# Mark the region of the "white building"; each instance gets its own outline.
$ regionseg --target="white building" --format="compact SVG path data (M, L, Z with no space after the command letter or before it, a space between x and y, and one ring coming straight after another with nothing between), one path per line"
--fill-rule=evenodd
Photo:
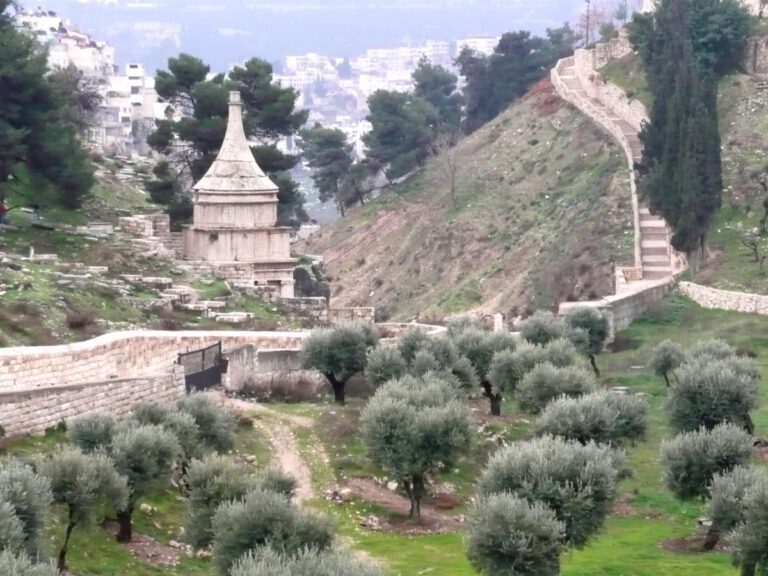
M475 52L485 55L492 55L501 38L499 37L482 36L484 37L473 37L461 39L457 41L457 54L461 52L464 48L468 48Z

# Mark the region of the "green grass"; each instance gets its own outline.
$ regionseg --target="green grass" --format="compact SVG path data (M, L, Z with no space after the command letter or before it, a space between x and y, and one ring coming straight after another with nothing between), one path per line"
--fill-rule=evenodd
M599 70L601 76L606 80L621 88L629 95L638 100L649 110L652 103L652 95L648 89L647 82L642 66L640 58L637 54L632 53L622 58L613 60Z

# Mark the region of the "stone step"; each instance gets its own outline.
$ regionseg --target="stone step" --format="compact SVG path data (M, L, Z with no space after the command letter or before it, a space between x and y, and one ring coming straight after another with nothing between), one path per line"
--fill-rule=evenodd
M663 254L659 255L653 254L648 254L642 253L642 262L644 267L646 264L655 266L656 265L669 265L670 260L668 254Z
M655 248L661 248L668 249L668 244L666 240L654 239L649 239L643 238L641 241L641 248L645 249L646 248L652 249Z
M648 220L642 220L641 218L640 225L641 229L666 229L666 221L658 219Z
M641 254L644 259L646 255L651 256L663 256L669 258L669 253L667 245L660 247L651 247L641 246Z
M667 270L660 271L652 270L646 270L644 267L643 274L643 280L657 280L665 278L673 275L671 269Z

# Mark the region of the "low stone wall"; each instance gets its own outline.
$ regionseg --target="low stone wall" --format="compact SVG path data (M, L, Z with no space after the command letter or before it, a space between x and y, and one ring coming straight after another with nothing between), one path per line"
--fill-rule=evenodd
M0 392L71 385L91 381L105 381L116 378L137 378L164 373L176 362L178 353L199 349L221 341L225 349L249 344L259 350L280 349L300 349L307 332L251 332L237 331L193 332L130 331L113 333L84 342L62 346L10 348L0 349Z
M610 341L612 341L615 333L626 328L652 306L657 302L675 290L676 282L674 276L654 282L644 283L644 286L633 291L607 297L600 300L581 302L570 302L561 304L559 308L559 314L564 315L575 308L584 307L593 307L604 311L608 316L610 327Z
M342 308L336 309L332 308L328 310L328 322L332 325L348 322L352 322L375 323L375 308L369 307L360 307L358 308Z
M743 66L745 71L750 74L757 76L768 76L768 38L763 37L753 37L748 40L744 55Z
M768 295L764 295L740 292L722 290L687 282L680 282L679 287L680 293L686 296L704 308L717 309L763 315L768 315Z
M225 349L222 354L223 359L227 365L226 371L222 376L222 385L229 390L239 390L255 371L257 364L257 351L253 345L244 345Z
M91 412L100 411L112 413L118 418L126 416L137 403L148 401L163 403L172 403L185 394L183 368L175 367L168 374L139 378L50 387L14 392L0 392L0 423L5 429L7 436L12 437L42 433L45 429L56 425L60 422Z
M282 307L297 314L308 318L317 324L322 325L328 324L329 318L329 313L327 299L320 297L310 297L308 298L282 298L278 300Z

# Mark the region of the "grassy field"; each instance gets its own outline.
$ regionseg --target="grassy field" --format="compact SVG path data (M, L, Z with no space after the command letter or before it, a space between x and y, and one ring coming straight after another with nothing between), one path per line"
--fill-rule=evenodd
M618 336L614 351L597 358L604 374L603 384L627 386L634 392L644 394L651 407L649 433L646 441L628 450L628 463L633 475L620 484L620 504L601 532L585 549L566 552L563 556L563 576L654 576L672 574L679 576L735 576L728 553L674 552L663 549L662 542L694 536L702 509L700 502L678 502L664 489L659 461L659 444L669 434L664 409L666 390L661 380L650 373L646 365L654 344L667 337L686 345L705 338L724 338L745 353L755 354L763 377L761 409L753 416L760 436L768 429L768 318L732 313L704 310L682 297L672 297L662 302ZM475 574L465 556L462 533L435 534L420 536L369 530L360 526L360 518L373 514L386 519L397 519L397 515L375 503L358 500L339 505L318 497L309 504L334 517L341 543L377 559L386 569L387 576L419 576L425 574L468 576ZM368 460L357 432L357 421L365 393L357 393L346 408L340 408L325 400L313 403L271 405L272 413L265 418L279 418L281 423L291 425L291 417L300 416L314 421L313 429L292 425L301 455L311 471L314 488L320 496L327 488L342 485L347 477L385 477L384 473ZM71 547L71 565L74 575L153 576L157 574L212 576L216 574L207 559L185 557L174 568L157 568L134 558L98 526L76 532ZM137 531L163 543L184 538L181 533L185 505L176 488L161 485L145 502L159 509L151 515L136 512ZM484 432L471 456L437 481L451 483L463 503L444 514L455 516L465 513L475 480L487 456L496 448ZM502 418L485 429L504 434L509 441L525 437L530 427L529 418L518 411L513 401L505 401ZM238 452L254 455L259 466L267 464L272 448L264 436L250 428L238 431ZM43 438L18 440L7 446L7 451L27 458L49 452L62 438L61 432ZM485 421L486 403L479 401L472 403L478 418ZM61 537L61 526L57 519L51 532L52 544Z

